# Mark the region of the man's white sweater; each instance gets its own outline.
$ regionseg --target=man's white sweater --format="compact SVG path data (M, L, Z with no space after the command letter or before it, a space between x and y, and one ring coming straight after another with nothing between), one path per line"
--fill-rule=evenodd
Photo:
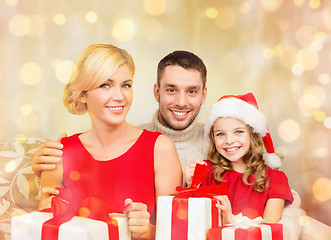
M208 148L210 144L208 139L204 137L204 133L203 124L199 123L197 117L186 129L182 130L175 130L161 124L158 118L159 111L155 111L152 122L145 124L139 127L152 131L157 131L170 138L175 144L182 168L184 171L185 166L193 160L197 159L199 160L203 160L207 159Z

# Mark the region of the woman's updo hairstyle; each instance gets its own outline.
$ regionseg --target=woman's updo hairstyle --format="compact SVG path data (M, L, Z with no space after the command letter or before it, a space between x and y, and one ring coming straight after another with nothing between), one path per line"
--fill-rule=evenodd
M87 109L86 101L82 101L86 91L94 89L103 84L121 65L126 64L133 76L135 72L135 65L131 55L125 50L112 45L104 44L96 44L88 47L79 55L74 65L72 74L67 85L65 86L63 100L64 104L70 113L80 115L86 113Z

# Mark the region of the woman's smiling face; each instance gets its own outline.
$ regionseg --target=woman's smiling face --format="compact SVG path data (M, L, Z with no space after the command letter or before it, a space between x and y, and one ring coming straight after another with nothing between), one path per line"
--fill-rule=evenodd
M120 66L119 66L117 70L102 84L98 87L92 90L87 91L84 98L86 102L88 111L91 117L92 121L99 125L102 122L109 124L119 124L125 121L126 116L131 106L133 98L132 87L133 82L132 79L132 73L125 64Z

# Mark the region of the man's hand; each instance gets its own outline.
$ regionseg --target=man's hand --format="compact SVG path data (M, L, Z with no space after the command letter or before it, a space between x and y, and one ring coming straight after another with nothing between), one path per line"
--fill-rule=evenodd
M153 227L150 223L150 215L145 204L137 202L133 202L130 198L125 200L125 205L124 214L126 214L128 218L128 227L132 234L132 237L140 239L152 239L153 233L154 235Z
M57 140L57 142L53 141L48 141L41 144L39 146L36 152L34 153L32 161L32 168L35 174L39 177L40 177L41 173L41 171L48 170L53 170L56 166L56 164L60 162L63 153L62 152L63 145L60 142L62 138L67 136L67 134L63 132Z

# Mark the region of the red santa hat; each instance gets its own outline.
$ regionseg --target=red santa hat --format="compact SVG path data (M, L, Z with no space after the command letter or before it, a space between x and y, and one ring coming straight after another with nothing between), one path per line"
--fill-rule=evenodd
M205 125L205 135L208 136L210 132L211 128L216 120L221 117L230 117L235 118L240 120L251 127L252 127L253 131L261 136L263 140L265 147L267 153L264 155L264 159L267 165L272 168L279 168L281 165L281 160L275 153L273 143L269 132L267 127L267 123L265 115L258 109L257 101L252 93L248 93L243 95L226 95L220 98L217 102L213 104L208 121Z

